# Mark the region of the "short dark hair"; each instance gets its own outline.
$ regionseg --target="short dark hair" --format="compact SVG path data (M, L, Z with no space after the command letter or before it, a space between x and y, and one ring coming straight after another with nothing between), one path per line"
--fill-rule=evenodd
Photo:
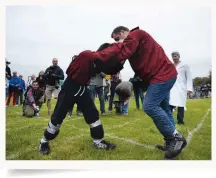
M113 34L116 33L120 33L122 31L130 31L127 27L121 26L119 26L115 28L111 34L111 38L113 38Z
M38 83L39 82L35 80L35 81L32 82L32 86L34 83Z
M105 49L111 45L110 43L105 43L101 45L97 50L97 51L101 51Z

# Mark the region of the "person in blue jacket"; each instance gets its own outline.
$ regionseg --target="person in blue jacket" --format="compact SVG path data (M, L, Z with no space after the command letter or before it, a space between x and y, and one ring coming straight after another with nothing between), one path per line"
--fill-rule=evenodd
M14 73L13 71L13 76L11 78L9 82L9 93L8 98L6 103L6 107L9 106L12 95L13 97L13 106L17 106L16 104L16 100L18 92L18 90L20 87L21 80L20 79L17 75L17 74L16 70Z

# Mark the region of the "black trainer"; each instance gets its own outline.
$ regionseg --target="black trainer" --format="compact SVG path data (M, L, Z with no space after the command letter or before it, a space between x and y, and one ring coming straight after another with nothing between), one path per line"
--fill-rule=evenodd
M111 143L108 141L102 140L101 142L96 144L97 143L94 143L94 147L100 149L104 149L108 150L111 149L111 150L116 148L116 145Z
M167 151L169 144L170 144L170 140L165 138L164 137L165 143L164 145L156 145L155 148L157 148L159 150L163 151Z
M50 150L49 143L47 142L43 142L45 143L40 143L39 150L40 153L44 155L45 155L49 154Z
M166 147L165 155L165 159L172 159L179 155L181 153L182 149L186 147L187 143L185 139L180 133L176 133L174 136L168 139L165 139L169 141L169 143Z

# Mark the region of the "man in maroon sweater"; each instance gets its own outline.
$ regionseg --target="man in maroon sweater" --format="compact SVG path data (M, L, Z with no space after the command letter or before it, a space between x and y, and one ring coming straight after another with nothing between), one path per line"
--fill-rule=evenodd
M96 74L101 72L101 67L96 68L96 62L98 67L100 64L96 60L94 53L96 52L88 51L82 51L77 57L73 59L68 68L66 72L68 76L63 85L58 97L56 105L50 121L47 128L45 129L43 138L42 138L40 143L39 150L41 154L49 154L50 150L49 143L52 140L58 135L60 127L63 121L67 114L68 110L72 108L75 103L80 106L81 111L83 112L84 118L87 124L89 124L91 136L93 140L93 144L95 148L107 149L115 149L116 145L104 140L104 132L103 127L100 120L98 111L90 95L89 90L87 87L92 76L93 78ZM97 50L101 50L109 46L111 44L104 44Z
M182 150L186 145L186 141L182 135L176 130L174 120L169 105L169 99L170 91L174 84L176 80L177 74L175 67L168 58L165 53L162 47L146 32L142 30L138 27L130 31L129 29L123 26L119 26L112 31L111 37L116 41L124 40L122 43L115 43L109 47L101 51L95 53L95 57L105 62L111 58L115 57L115 60L120 62L128 59L132 68L137 76L139 76L147 87L146 95L143 103L143 107L148 116L152 118L157 128L164 137L165 141L165 146L159 146L159 149L165 150L165 158L170 159L176 157Z

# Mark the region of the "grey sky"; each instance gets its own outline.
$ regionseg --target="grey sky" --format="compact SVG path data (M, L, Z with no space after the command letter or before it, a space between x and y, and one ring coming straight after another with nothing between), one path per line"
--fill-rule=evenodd
M211 66L211 14L210 9L202 7L173 7L157 6L145 8L138 6L133 7L125 5L124 8L112 8L105 6L104 7L95 5L90 8L82 4L74 6L10 6L6 8L6 55L8 60L12 62L11 66L12 70L16 70L26 76L33 73L37 75L40 70L45 70L51 63L53 57L59 58L59 65L65 70L70 61L70 57L86 49L95 50L104 42L114 42L110 37L111 32L116 26L123 25L131 29L138 26L152 35L160 45L161 44L170 59L170 53L174 50L180 51L181 56L181 60L189 64L191 68L193 76L206 76ZM128 80L134 74L127 62L122 73L124 80Z

